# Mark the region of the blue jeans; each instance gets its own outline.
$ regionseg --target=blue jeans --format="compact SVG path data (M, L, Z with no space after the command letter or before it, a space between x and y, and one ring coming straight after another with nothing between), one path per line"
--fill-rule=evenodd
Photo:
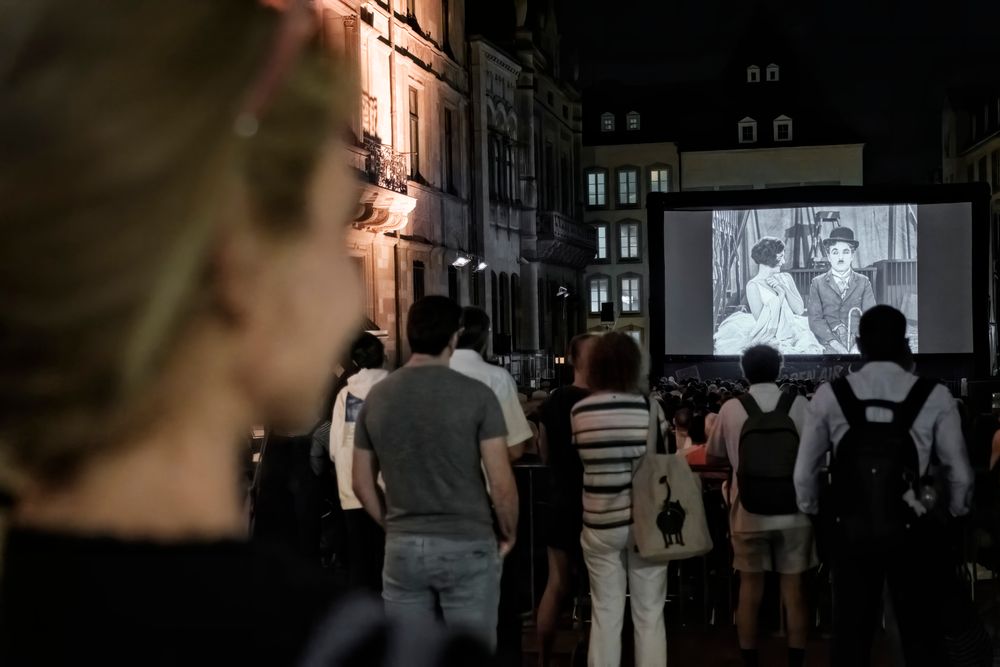
M491 650L495 649L500 576L502 564L495 538L466 540L454 538L403 534L386 536L383 578L383 598L387 615L405 621L409 618L426 618L439 604L446 625L469 633L485 642Z

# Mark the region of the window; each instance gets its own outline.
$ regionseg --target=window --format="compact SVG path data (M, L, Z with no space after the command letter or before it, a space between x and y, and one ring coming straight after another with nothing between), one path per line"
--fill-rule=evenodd
M757 124L754 119L747 117L739 122L739 143L755 143L757 139Z
M634 314L641 312L640 276L636 274L624 274L619 279L619 288L621 312Z
M607 261L609 258L609 250L608 246L609 240L609 225L606 223L597 223L595 227L596 243L597 247L595 257L595 261Z
M774 82L779 81L780 75L780 71L778 65L771 63L773 64L769 64L766 70L766 80L769 82Z
M513 146L511 140L505 137L503 146L504 152L504 165L503 163L505 185L504 190L506 199L510 201L514 200L515 187L513 163Z
M638 221L624 221L618 224L619 235L618 244L619 258L623 260L635 260L640 258L640 251L639 234L640 226Z
M760 69L757 65L752 65L747 68L747 82L752 83L756 83L760 81Z
M413 270L413 300L415 302L425 296L425 264L421 261L414 261L412 266Z
M642 332L638 329L624 331L627 335L633 339L637 345L642 346Z
M419 119L418 96L417 90L411 87L409 90L409 126L410 148L410 175L416 177L419 173Z
M670 171L668 167L654 167L650 169L650 177L649 192L670 192Z
M558 175L556 172L553 143L547 141L544 148L545 164L545 186L544 190L545 196L545 210L554 210L557 206L556 192Z
M619 206L636 206L639 204L638 181L638 169L634 168L622 168L617 173L618 179L617 202Z
M591 170L586 173L587 203L588 207L603 207L607 206L606 188L607 172L604 170Z
M993 193L1000 192L1000 150L994 150L991 154L991 182Z
M601 115L601 132L610 132L615 130L615 119L613 114L609 112L606 112Z
M491 201L495 201L498 196L497 144L498 140L496 134L490 130L487 137L488 147L489 194Z
M444 172L445 180L444 184L447 191L455 193L454 167L453 157L454 145L454 112L450 109L445 109L444 114Z
M640 113L632 111L627 114L627 128L629 131L640 130Z
M792 140L792 121L789 117L782 115L775 119L773 125L775 141L782 142Z
M595 315L600 314L602 304L610 301L610 278L606 276L594 276L588 280L588 286L590 309L590 314Z

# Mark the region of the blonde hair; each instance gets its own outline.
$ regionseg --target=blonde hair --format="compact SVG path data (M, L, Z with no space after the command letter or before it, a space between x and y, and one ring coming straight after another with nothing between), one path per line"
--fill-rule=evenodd
M275 234L303 227L307 185L329 128L344 117L331 94L339 89L350 97L350 78L312 45L286 75L252 138L242 140L232 129L241 104L273 45L280 16L251 0L216 0L178 3L159 0L122 0L96 9L83 2L34 0L0 5L0 250L0 485L17 493L19 482L29 478L55 481L72 474L85 459L118 441L139 416L181 330L206 303L211 244L220 226L236 216L223 208L236 186L248 191L254 221Z

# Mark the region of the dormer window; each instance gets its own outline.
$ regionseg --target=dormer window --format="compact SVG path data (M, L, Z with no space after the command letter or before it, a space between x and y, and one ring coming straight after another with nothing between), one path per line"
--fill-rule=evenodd
M766 80L769 82L774 82L779 81L780 77L780 70L778 65L771 63L773 64L769 64L766 70Z
M759 67L755 65L752 65L747 68L747 82L752 83L756 83L760 81L761 71Z
M615 119L614 115L610 112L606 112L601 115L601 132L611 132L615 130Z
M740 121L738 126L739 138L739 143L744 144L757 142L757 124L754 119L747 117Z
M784 115L781 115L775 119L773 124L774 138L775 142L784 142L791 141L793 137L792 130L792 119Z
M627 129L631 131L640 129L640 114L635 111L630 111L627 115Z

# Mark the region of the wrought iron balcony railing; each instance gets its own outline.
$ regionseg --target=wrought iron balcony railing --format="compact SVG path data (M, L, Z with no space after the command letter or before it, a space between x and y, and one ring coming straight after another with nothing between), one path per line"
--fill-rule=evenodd
M364 144L367 154L365 165L369 180L374 185L403 194L407 194L407 168L405 155L396 151L390 146L381 143L373 138L365 137Z

